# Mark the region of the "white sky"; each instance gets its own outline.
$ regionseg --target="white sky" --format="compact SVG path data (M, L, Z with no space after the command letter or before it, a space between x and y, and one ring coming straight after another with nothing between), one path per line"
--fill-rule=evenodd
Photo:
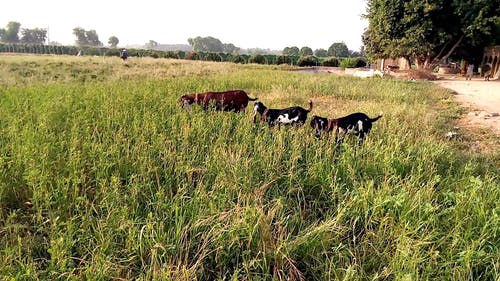
M74 27L80 27L86 30L96 30L100 41L107 46L110 35L119 38L119 46L138 44L142 45L152 40L162 44L187 44L187 38L212 36L226 43L231 43L240 48L258 48L276 50L294 46L299 48L306 46L316 49L322 48L327 50L333 42L345 42L350 50L358 51L362 45L361 36L368 22L360 16L366 12L366 0L307 0L303 1L269 0L187 0L167 1L141 0L137 1L93 0L74 1L68 0L13 0L1 2L0 27L4 29L9 21L19 22L22 28L49 28L49 39L63 44L74 44L75 38L72 32Z

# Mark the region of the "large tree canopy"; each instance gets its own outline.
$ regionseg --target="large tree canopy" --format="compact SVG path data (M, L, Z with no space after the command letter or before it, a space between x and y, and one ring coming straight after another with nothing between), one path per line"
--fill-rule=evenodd
M329 47L328 51L328 55L335 57L348 57L349 55L349 51L347 45L343 42L336 42L338 43L334 43Z
M301 56L308 56L313 55L313 50L309 47L305 46L301 48L299 53L300 53Z
M298 47L294 46L292 47L285 47L282 52L283 55L293 55L291 56L299 55L300 51L300 49Z
M452 0L368 0L367 12L365 16L369 21L369 25L362 37L366 51L370 56L379 58L398 57L413 58L418 68L430 68L449 57L459 48L472 47L482 50L484 46L494 41L495 33L495 26L498 22L500 13L500 6L498 0L478 0L474 1Z
M76 37L76 42L75 42L77 46L103 46L102 42L100 42L97 34L95 30L89 30L87 31L80 27L77 27L73 29L73 33Z
M194 51L201 52L216 52L235 53L239 53L240 48L231 43L223 43L218 39L210 36L204 37L198 36L194 38L188 38L188 43L192 46Z
M116 48L119 42L119 39L115 36L111 36L110 38L109 36L108 43L111 48Z
M32 29L24 29L24 27L21 31L22 36L20 41L23 43L28 44L41 44L45 43L47 36L47 29L42 29L38 28Z
M6 28L4 29L0 29L0 41L4 42L5 43L19 43L19 36L18 36L21 24L17 22L12 21L8 23Z
M194 38L189 38L188 41L189 45L191 45L195 51L200 52L223 52L224 48L224 46L222 42L218 39L213 37L202 37L198 36Z

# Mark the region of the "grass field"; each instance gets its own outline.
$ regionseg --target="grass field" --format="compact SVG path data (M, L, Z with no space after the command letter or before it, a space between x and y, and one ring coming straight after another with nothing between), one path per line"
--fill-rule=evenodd
M379 79L361 79L323 74L294 73L280 67L158 59L133 59L125 64L117 58L30 56L0 56L0 280L422 280L498 280L500 276L500 203L499 153L473 154L461 149L460 141L443 138L462 110L452 101L450 92L429 83ZM178 100L185 93L223 90L242 89L272 107L299 105L306 107L308 98L315 102L312 114L334 117L360 110L374 117L383 110L384 116L377 122L364 145L356 150L352 139L337 150L330 139L315 139L310 127L269 129L262 124L252 125L252 103L245 114L205 112L195 107L192 112L181 109Z

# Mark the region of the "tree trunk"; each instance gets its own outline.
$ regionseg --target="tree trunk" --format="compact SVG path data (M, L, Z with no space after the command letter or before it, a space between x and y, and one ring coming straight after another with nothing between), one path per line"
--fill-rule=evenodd
M415 65L416 65L418 70L432 70L433 66L434 65L430 63L431 59L430 60L430 55L428 52L426 55L422 55L418 56L415 57Z
M461 35L460 37L445 55L441 57L441 56L449 42L444 45L440 52L437 56L433 58L432 63L431 62L429 68L432 69L438 65L440 63L447 60L448 58L460 44L464 37L464 35Z
M417 67L417 69L422 70L431 71L440 63L446 60L455 50L460 44L464 37L464 35L461 35L449 50L444 56L442 56L449 42L445 44L438 54L432 58L430 53L415 56L415 64Z

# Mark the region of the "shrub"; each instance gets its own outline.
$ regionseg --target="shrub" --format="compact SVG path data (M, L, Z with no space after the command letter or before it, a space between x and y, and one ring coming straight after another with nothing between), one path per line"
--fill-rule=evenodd
M357 58L356 67L365 67L367 64L366 59L362 58Z
M340 66L342 67L349 68L353 68L362 67L366 66L366 61L362 58L345 58L340 62Z
M276 64L278 65L282 64L286 64L291 65L292 63L292 58L291 60L290 56L284 55L280 55L282 56L278 56L276 60Z
M334 57L330 57L330 58L325 59L322 63L323 66L334 67L338 67L339 65L339 61L338 59Z
M264 55L267 64L276 64L276 62L277 56L273 54L266 54L268 55Z
M190 52L186 52L186 55L185 53L184 59L189 60L199 60L199 56L197 52L193 51L188 51Z
M177 52L171 51L166 51L165 54L165 58L178 59L179 57Z
M249 58L248 62L251 63L261 64L265 64L267 63L266 59L263 55L257 54L258 55L253 55Z
M222 61L222 57L219 54L215 53L208 53L206 57L205 58L206 61L211 61L220 62Z
M243 56L239 55L233 55L231 59L232 62L234 63L245 64L246 62L245 58Z
M116 49L116 48L112 49L108 49L105 54L107 56L114 56L119 57L120 55L120 50Z
M297 62L297 65L300 66L316 66L320 63L318 63L318 59L314 56L301 56Z

